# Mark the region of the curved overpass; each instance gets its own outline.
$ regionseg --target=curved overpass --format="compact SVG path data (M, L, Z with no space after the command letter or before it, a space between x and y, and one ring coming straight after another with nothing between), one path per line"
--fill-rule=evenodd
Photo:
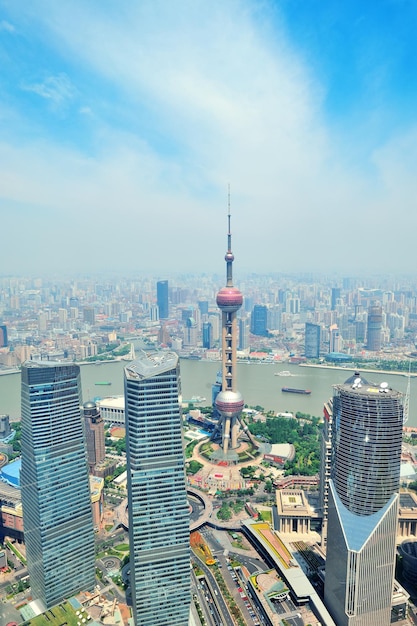
M209 519L213 511L212 503L205 493L199 491L191 488L187 488L187 494L196 499L204 506L204 510L198 519L193 522L190 522L190 532L198 529L209 521ZM127 531L129 526L129 519L127 505L127 499L125 499L115 510L116 515L115 526L123 526Z

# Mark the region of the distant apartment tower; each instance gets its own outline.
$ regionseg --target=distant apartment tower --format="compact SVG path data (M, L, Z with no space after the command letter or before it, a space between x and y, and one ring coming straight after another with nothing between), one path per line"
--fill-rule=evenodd
M213 342L219 341L220 337L220 319L218 314L217 313L213 313L208 316L208 321L211 323L212 327L212 333Z
M389 626L390 620L394 581L403 417L403 394L389 388L387 383L376 385L368 382L356 373L342 385L336 385L333 401L332 437L332 468L328 491L328 517L326 567L324 598L327 607L338 626Z
M0 325L0 348L9 346L8 345L8 341L7 326L5 325Z
M203 300L205 301L198 301L198 307L201 314L202 315L207 315L208 313L209 308L209 304L207 300Z
M105 459L105 440L104 421L101 416L97 403L89 401L84 403L82 412L84 423L85 436L87 453L87 462L91 470Z
M22 365L21 397L22 401L21 437L22 453L21 489L27 561L33 598L39 600L47 607L51 607L83 590L93 590L95 583L95 556L93 523L88 472L80 407L81 403L80 370L78 365L28 361Z
M292 314L299 314L301 309L301 305L300 298L296 297L292 297L287 299L286 304L286 312Z
M252 334L260 336L267 336L268 307L265 305L255 305L252 312L251 317L251 330Z
M92 326L95 324L95 310L93 306L87 306L83 308L83 321L88 324Z
M158 321L159 319L159 309L158 305L150 305L149 310L149 316L151 321L154 322Z
M10 420L9 415L0 415L0 442L4 442L3 441L8 439L12 433L13 432L10 425Z
M281 331L281 321L282 313L280 305L274 305L268 308L268 317L267 328L270 330L274 330Z
M194 317L190 316L186 320L183 331L183 347L197 347L198 331L198 327L196 321Z
M368 311L367 330L367 349L371 351L381 351L382 329L382 307L378 305L371 305Z
M190 566L189 515L186 495L181 411L179 402L180 388L179 360L177 354L170 352L156 352L144 354L125 368L126 435L127 447L128 489L131 584L134 621L135 626L188 626L191 596L190 591Z
M169 315L169 307L168 284L168 280L157 281L157 305L159 309L159 319L168 319Z
M329 332L329 352L331 353L336 352L340 352L342 349L342 338L339 329L336 324L330 327Z
M67 309L63 308L59 308L58 313L59 328L66 329L67 325L68 315Z
M38 328L40 333L43 333L47 331L49 318L48 312L44 311L39 311L38 316Z
M319 358L320 353L321 333L321 328L319 325L307 322L305 326L305 356L308 358Z

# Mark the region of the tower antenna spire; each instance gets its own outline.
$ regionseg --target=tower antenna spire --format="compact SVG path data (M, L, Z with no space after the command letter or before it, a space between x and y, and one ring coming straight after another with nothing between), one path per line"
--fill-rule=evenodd
M228 251L231 251L231 210L230 191L230 183L228 183Z
M226 264L226 278L227 280L226 285L229 287L233 286L232 265L234 258L231 247L231 212L230 189L230 182L228 185L228 222L227 245L227 251L225 256Z

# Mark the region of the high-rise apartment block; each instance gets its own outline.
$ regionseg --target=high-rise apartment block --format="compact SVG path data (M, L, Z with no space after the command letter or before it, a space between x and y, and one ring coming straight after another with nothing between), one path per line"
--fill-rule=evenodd
M249 321L247 317L239 318L238 324L239 330L239 339L238 348L240 351L249 350L250 345L249 340L250 342L250 330Z
M157 281L157 305L159 309L159 319L167 319L169 316L169 303L168 284L168 280Z
M305 356L308 358L319 358L320 352L321 333L321 329L319 325L307 322L305 326Z
M368 309L367 332L367 349L371 351L381 351L382 331L382 307L378 305L373 305Z
M88 324L92 326L96 325L95 324L95 308L92 306L85 306L83 309L83 321Z
M28 361L22 365L21 395L22 399L22 459L21 482L24 528L28 569L30 576L33 597L49 607L83 590L93 590L95 582L95 560L93 524L88 471L80 406L81 402L80 373L79 365Z
M179 402L180 388L179 360L177 354L170 352L144 354L125 368L126 427L131 584L135 626L188 626L191 596L190 584L189 510L186 495L181 411Z
M342 348L342 339L339 328L335 324L330 327L329 332L329 352L333 353L334 352L341 352Z
M342 385L335 386L333 409L331 445L332 449L332 467L328 493L328 517L325 591L324 595L325 603L338 626L388 626L390 622L395 563L403 416L403 399L402 394L389 388L387 383L376 385L368 382L356 373Z

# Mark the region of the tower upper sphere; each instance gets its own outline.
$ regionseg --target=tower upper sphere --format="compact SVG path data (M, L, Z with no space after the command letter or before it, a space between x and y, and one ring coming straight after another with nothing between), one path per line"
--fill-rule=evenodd
M221 288L217 295L216 301L219 308L223 311L230 312L234 312L238 310L242 305L243 301L243 297L241 292L237 288L233 286L229 287L225 287Z

